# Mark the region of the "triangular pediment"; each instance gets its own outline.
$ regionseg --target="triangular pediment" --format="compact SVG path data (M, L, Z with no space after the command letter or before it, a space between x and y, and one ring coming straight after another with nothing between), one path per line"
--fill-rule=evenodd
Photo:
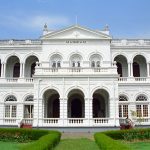
M55 39L111 39L111 36L102 32L98 31L85 28L78 25L74 25L76 26L72 26L61 30L55 31L49 33L49 32L45 35L41 37L42 40Z

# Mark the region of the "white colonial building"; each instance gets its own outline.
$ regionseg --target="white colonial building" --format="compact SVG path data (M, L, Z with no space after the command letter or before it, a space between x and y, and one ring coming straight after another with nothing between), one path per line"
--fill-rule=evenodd
M150 40L140 39L114 39L109 35L109 31L107 27L103 31L93 30L76 25L60 30L54 31L48 30L45 24L43 34L40 39L34 40L0 40L0 126L11 125L17 125L21 119L25 123L31 123L35 127L90 127L113 126L119 126L119 124L126 116L133 117L130 112L136 112L136 117L134 118L137 124L139 118L142 125L150 125Z

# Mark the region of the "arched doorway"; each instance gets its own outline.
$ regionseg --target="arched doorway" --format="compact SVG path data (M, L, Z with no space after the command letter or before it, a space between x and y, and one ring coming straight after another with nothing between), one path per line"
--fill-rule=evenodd
M60 116L60 104L59 97L60 97L58 92L56 90L51 89L47 90L44 94L44 118L59 118Z
M93 118L104 118L109 117L109 113L108 109L109 111L108 107L109 109L108 103L109 99L109 95L107 91L103 89L98 89L100 90L96 90L93 94Z
M69 91L68 98L68 118L84 118L85 116L84 111L85 113L84 106L85 108L84 99L84 95L82 91L77 89L72 90L70 93Z

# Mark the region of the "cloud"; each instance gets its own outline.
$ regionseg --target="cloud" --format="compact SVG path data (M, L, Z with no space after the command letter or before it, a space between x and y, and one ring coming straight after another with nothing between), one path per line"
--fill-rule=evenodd
M67 26L72 23L70 23L70 19L68 17L64 16L44 16L41 15L37 16L28 16L30 17L24 16L26 17L22 16L4 16L6 17L0 16L1 23L0 21L0 26L5 26L5 27L7 26L13 28L26 28L31 29L38 30L42 28L43 28L44 24L47 23L48 27L51 28L55 29L55 28L63 26Z

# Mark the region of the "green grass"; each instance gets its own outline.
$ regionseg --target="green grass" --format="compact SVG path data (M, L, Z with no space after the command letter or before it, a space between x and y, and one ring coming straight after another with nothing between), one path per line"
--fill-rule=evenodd
M13 142L4 142L0 141L0 149L3 150L19 150L19 146L20 144Z
M133 150L150 150L150 142L142 142L144 141L140 142L128 143L126 144L130 146L129 147Z
M79 139L67 139L61 140L59 144L58 144L54 150L99 150L99 149L95 142L89 139L81 138Z
M20 143L10 142L6 142L0 141L0 150L20 150L20 148L24 147L26 145L31 143L32 142L24 143Z

